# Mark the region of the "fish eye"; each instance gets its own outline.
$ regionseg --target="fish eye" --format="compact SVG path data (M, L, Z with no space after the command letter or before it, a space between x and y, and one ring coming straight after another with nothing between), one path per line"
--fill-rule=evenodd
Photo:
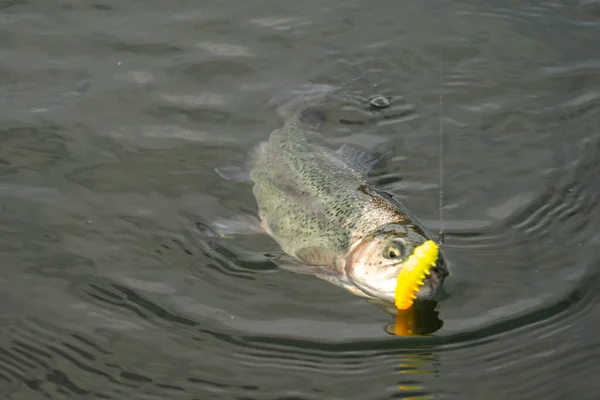
M390 259L396 259L402 257L405 250L405 245L404 240L399 238L394 238L388 245L384 250L383 257Z
M384 252L384 257L391 259L397 258L401 256L401 249L395 246L388 246Z

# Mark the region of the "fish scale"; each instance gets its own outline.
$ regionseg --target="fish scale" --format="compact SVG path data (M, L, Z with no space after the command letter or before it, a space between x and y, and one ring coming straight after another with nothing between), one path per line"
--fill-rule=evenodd
M254 190L261 213L269 216L269 225L285 252L291 254L308 243L316 241L340 253L348 251L352 241L363 236L381 224L404 218L396 213L386 210L374 209L372 197L359 191L359 187L365 183L364 177L349 165L337 158L334 152L325 150L325 143L317 138L309 126L299 130L298 122L274 132L268 145L263 150L265 155L256 162L256 178ZM282 185L292 188L293 194L279 190ZM308 193L308 196L294 196L295 193ZM277 179L284 173L285 177Z
M346 144L335 150L327 143L319 130L324 120L325 113L314 105L322 103L335 88L325 85L303 85L298 91L273 97L278 113L284 121L281 127L273 131L267 141L260 144L242 164L217 170L221 176L230 179L251 181L258 208L258 214L262 231L270 235L279 245L284 254L274 261L282 268L301 273L311 273L360 296L393 301L399 274L415 248L430 240L430 236L416 220L408 216L404 207L384 193L378 191L368 182L367 175L378 159ZM430 297L447 274L441 253L427 280L429 284L420 288L417 296Z

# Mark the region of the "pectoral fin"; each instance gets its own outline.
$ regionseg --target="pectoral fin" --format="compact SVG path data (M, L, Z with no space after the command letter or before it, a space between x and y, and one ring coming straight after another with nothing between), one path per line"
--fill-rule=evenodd
M313 265L307 264L300 260L283 253L277 253L275 254L270 254L269 257L273 263L277 265L280 268L292 272L300 274L305 274L321 276L330 276L335 274L331 267L320 265Z
M241 156L231 162L227 165L220 167L214 169L223 179L239 182L247 182L251 181L250 172L254 166L257 158L261 155L264 150L265 143L261 143L246 155Z
M312 265L318 265L327 267L332 268L335 262L336 254L327 247L325 246L314 245L310 246L307 246L300 249L295 252L295 256L307 264Z
M247 182L251 181L249 170L243 163L233 163L219 168L215 168L215 172L224 179L237 182Z
M262 229L260 221L255 217L247 215L237 215L230 218L224 218L218 219L211 223L209 227L212 235L223 238L231 238L231 236L265 234L266 232Z

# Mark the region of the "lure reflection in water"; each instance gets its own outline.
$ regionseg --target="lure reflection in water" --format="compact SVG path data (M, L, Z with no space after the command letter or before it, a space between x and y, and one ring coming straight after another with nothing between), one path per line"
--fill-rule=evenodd
M404 347L400 338L398 353L398 364L394 367L400 375L397 386L402 398L420 400L434 398L431 387L427 385L426 381L432 381L438 378L440 373L439 368L440 362L439 355L435 353L432 344L427 344L427 338L442 328L443 322L439 317L439 313L436 309L438 303L432 300L418 301L409 310L396 310L392 307L383 303L375 304L389 314L394 316L394 322L389 324L385 328L386 333L404 338L413 337L424 337L425 341L419 346Z

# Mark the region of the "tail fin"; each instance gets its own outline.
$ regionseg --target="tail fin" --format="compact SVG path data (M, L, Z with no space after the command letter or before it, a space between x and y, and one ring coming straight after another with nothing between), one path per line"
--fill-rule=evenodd
M313 125L320 126L325 120L324 106L327 101L331 100L342 91L349 86L364 78L360 77L352 80L340 86L336 86L325 84L318 84L306 83L280 90L269 100L269 105L275 107L276 111L280 118L285 120L294 119L299 119L306 123Z
M322 108L325 102L329 99L343 88L325 84L316 84L306 83L296 86L280 90L269 100L269 105L274 107L279 117L285 120L296 119L308 120L316 124L324 122L325 117L322 112ZM305 112L308 110L315 110L310 112Z

